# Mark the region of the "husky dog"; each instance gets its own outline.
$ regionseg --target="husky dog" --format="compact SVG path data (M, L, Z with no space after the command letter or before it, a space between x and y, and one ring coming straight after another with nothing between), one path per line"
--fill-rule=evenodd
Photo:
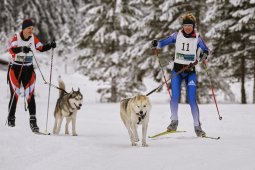
M146 142L147 128L148 126L149 116L151 108L151 104L148 97L144 95L139 95L132 98L123 99L120 104L120 115L122 120L128 131L132 146L136 146L138 141L139 141L137 130L138 125L142 124L142 146L148 146Z
M75 125L76 125L76 117L77 111L81 108L83 100L83 96L81 93L79 87L77 92L73 90L69 93L65 93L64 91L60 90L59 91L59 97L57 101L54 113L55 121L54 127L53 130L53 134L59 134L61 127L61 126L64 116L66 119L65 134L69 134L68 126L71 120L72 122L72 134L73 136L77 136ZM64 90L65 90L65 85L62 79L59 78L59 87Z

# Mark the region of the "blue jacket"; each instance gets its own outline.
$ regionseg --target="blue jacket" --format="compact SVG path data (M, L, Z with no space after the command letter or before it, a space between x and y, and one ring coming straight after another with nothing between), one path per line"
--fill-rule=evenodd
M174 44L176 43L176 40L178 32L176 32L174 33L168 37L164 39L158 41L158 46L156 47L161 48L162 48L167 45ZM199 34L197 48L200 47L203 51L203 52L208 54L209 52L208 48L205 44L200 35Z

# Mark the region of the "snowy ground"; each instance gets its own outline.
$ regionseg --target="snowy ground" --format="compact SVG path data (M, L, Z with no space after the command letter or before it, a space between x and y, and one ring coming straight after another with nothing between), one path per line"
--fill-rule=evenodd
M63 135L63 127L61 136L45 136L35 135L30 132L28 121L28 113L25 113L22 106L18 108L16 127L12 128L4 126L5 120L5 116L1 118L0 127L1 138L0 143L0 161L1 169L6 170L15 170L19 169L32 170L58 169L67 170L73 169L88 170L121 170L129 169L154 170L158 169L163 170L183 170L187 169L194 170L200 169L215 170L231 170L235 169L250 170L255 169L254 156L255 145L254 144L255 138L254 121L255 117L254 110L254 105L220 105L221 112L223 116L223 121L217 120L216 112L213 105L204 105L200 106L201 116L203 127L209 135L222 138L218 141L214 140L197 138L194 133L188 105L181 105L180 110L180 122L179 129L188 131L186 133L174 134L159 138L155 140L148 139L149 147L141 147L140 142L138 147L134 147L130 146L127 132L119 117L119 104L85 104L78 115L77 128L78 137ZM150 136L165 129L169 122L169 109L167 104L154 104L151 115L148 132ZM39 102L38 107L38 123L43 131L45 128L46 110L45 106L47 102ZM48 130L51 131L53 126L53 117L50 113ZM5 103L1 103L1 108L6 108ZM53 108L53 102L50 107Z
M219 121L217 115L216 109L213 104L207 105L200 105L201 118L202 126L208 135L215 137L221 136L219 141L214 140L197 138L194 133L190 109L188 105L180 105L179 114L179 130L186 130L186 133L173 134L155 139L148 139L149 147L141 147L141 143L136 147L131 147L126 129L120 119L119 112L119 104L104 104L98 103L100 97L95 93L97 84L89 82L88 79L77 74L69 75L62 75L69 92L73 86L76 90L79 86L85 97L84 106L78 114L77 127L77 137L63 135L64 131L62 125L61 135L57 136L53 135L49 136L34 135L29 128L28 113L24 111L24 103L23 98L20 98L17 109L16 118L16 128L11 128L5 125L7 115L8 93L8 87L5 85L6 75L5 71L0 71L0 79L2 80L0 86L1 91L0 96L1 117L0 122L0 170L15 170L19 169L30 170L57 170L55 169L68 170L72 169L79 170L154 170L158 169L163 170L205 170L203 169L212 170L251 170L255 169L254 155L255 147L255 131L254 124L255 116L254 111L255 105L219 105L220 112L223 116L223 120ZM152 101L152 108L148 132L148 136L163 131L169 123L169 106L167 102L167 93L163 94L152 94L150 97ZM39 73L37 69L36 95L38 124L42 132L46 129L46 119L48 86L43 84ZM48 130L51 133L54 121L53 112L58 93L56 89L51 89L51 97ZM53 77L53 83L57 84L56 80L58 75L54 72ZM48 73L43 68L46 79Z

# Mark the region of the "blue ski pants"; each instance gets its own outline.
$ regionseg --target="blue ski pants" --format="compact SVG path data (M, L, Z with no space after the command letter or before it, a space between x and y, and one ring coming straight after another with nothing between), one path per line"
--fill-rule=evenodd
M176 76L175 77L176 72L173 68L172 73L171 88L172 93L172 97L170 102L171 116L171 120L178 120L178 104L180 99L181 85L183 79L184 79L186 83L186 87L188 98L189 105L190 105L193 118L194 126L200 126L199 115L199 111L198 106L196 100L196 83L197 81L196 72L186 73L182 73Z

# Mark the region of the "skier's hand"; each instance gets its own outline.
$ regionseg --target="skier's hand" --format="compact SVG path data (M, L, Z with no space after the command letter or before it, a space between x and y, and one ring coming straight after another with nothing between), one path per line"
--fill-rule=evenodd
M207 51L203 52L203 50L199 47L197 50L197 55L199 62L203 62L207 59L208 53Z
M20 49L22 49L22 52L26 53L30 53L28 52L31 51L31 48L26 46L24 46Z
M158 43L158 42L155 38L151 43L151 44L153 48L157 47Z
M200 57L199 61L201 62L205 62L203 61L207 60L208 54L208 52L205 52L201 54Z
M53 41L50 43L51 47L52 48L54 48L52 49L56 48L56 43L57 42Z

